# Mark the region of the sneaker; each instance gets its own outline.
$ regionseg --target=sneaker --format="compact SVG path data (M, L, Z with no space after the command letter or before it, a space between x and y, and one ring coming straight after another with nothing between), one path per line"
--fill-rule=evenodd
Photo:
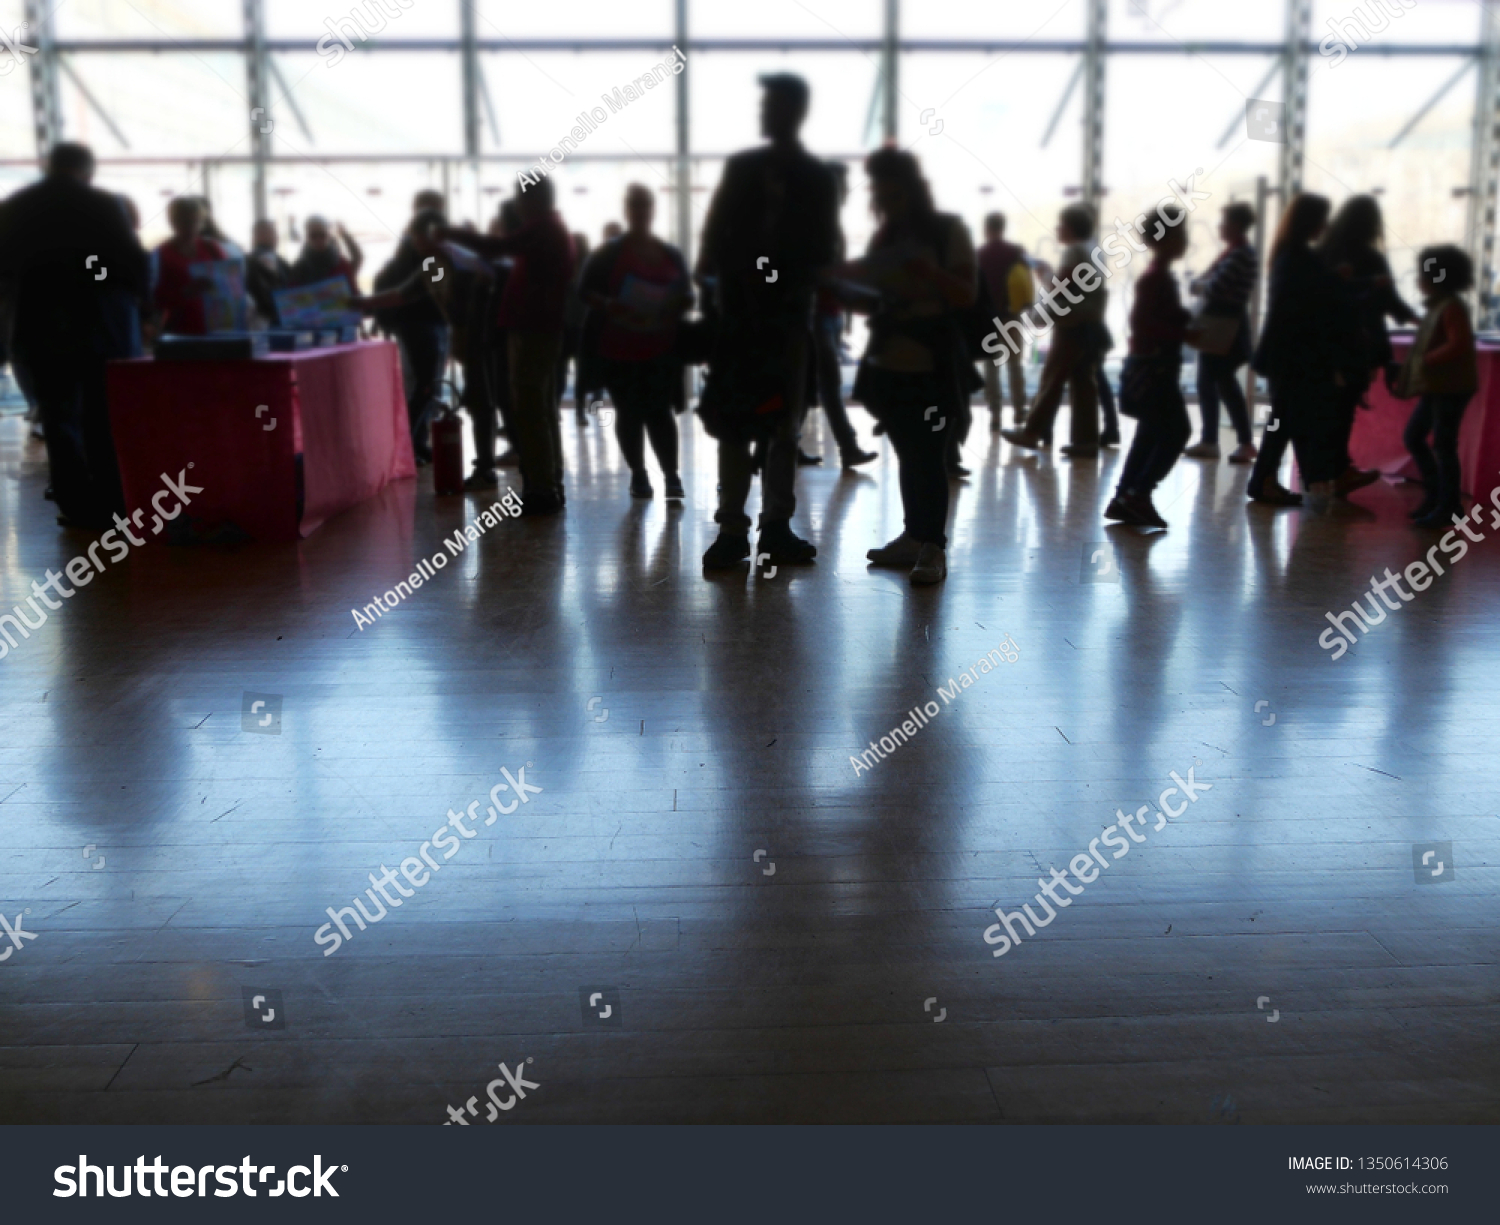
M1028 432L1023 428L1015 428L1008 430L1002 430L1001 435L1006 441L1017 447L1030 450L1041 450L1046 449L1047 444L1037 436Z
M1062 454L1072 458L1090 458L1097 457L1099 448L1072 444L1065 444L1060 449Z
M496 467L519 467L519 460L514 449L509 449L502 455L495 460Z
M768 554L768 560L775 565L809 564L816 556L817 551L814 545L796 535L787 522L783 521L763 526L759 535L757 552Z
M1303 495L1288 490L1276 482L1268 482L1257 492L1246 491L1253 501L1276 506L1299 506L1303 504Z
M1130 524L1135 522L1134 513L1127 504L1124 496L1117 493L1111 500L1105 509L1104 514L1105 518Z
M1121 442L1121 437L1118 431L1107 431L1101 435L1099 445L1101 448L1112 447L1118 447Z
M464 491L475 492L497 488L499 484L498 474L492 469L474 471L463 483Z
M632 498L643 499L650 499L655 494L648 475L645 471L639 471L632 474L629 491Z
M918 558L910 573L909 580L912 585L932 585L943 581L947 575L945 552L942 547L929 543L922 543Z
M748 536L721 531L719 536L703 555L702 563L705 570L734 569L748 560L750 555Z
M1131 494L1124 497L1124 508L1135 516L1134 521L1137 525L1165 529L1169 526L1156 509L1149 494Z
M823 461L821 455L812 455L798 449L797 464L800 466L808 466L821 465Z
M1429 493L1419 505L1409 512L1407 517L1414 522L1428 516L1438 508L1439 504L1438 499Z
M563 508L562 504L554 493L547 492L524 495L522 499L522 516L533 517L554 515L560 513Z
M1216 443L1203 442L1186 448L1183 452L1184 456L1189 458L1218 460L1221 456L1221 450Z
M875 568L908 569L916 564L922 545L904 532L882 547L867 550L867 558Z
M1361 470L1351 465L1346 471L1332 482L1332 496L1341 498L1380 479L1381 474L1379 470Z
M849 471L856 467L873 461L878 458L878 453L871 451L865 451L857 446L843 453L841 458L842 470Z
M1252 464L1259 454L1258 449L1251 443L1240 443L1227 458L1228 464Z
M679 475L674 473L666 478L665 485L665 498L670 501L683 501L685 497L685 491Z

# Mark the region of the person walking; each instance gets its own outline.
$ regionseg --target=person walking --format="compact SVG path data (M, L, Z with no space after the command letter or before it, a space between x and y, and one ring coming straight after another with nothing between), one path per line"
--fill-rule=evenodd
M694 279L714 286L719 324L698 411L707 432L718 440L719 536L703 556L705 570L736 568L750 556L749 520L744 511L753 473L752 446L764 442L759 552L775 565L809 564L816 557L816 546L792 532L799 431L805 407L816 275L835 260L840 238L836 186L825 165L805 150L798 136L809 107L810 91L801 76L779 74L762 77L761 129L769 144L731 156L711 201Z
M1035 286L1030 266L1022 247L1005 239L1007 220L1004 214L993 212L984 218L985 242L977 252L977 264L997 320L996 326L1016 319L1035 302ZM999 352L1000 363L985 359L983 366L985 395L990 414L990 433L999 434L1002 427L1003 404L1001 366L1005 366L1016 426L1021 426L1025 420L1027 399L1024 370L1025 356L1024 347L1018 350L1006 345Z
M1104 516L1130 525L1163 528L1169 526L1153 505L1151 493L1175 464L1192 432L1180 385L1182 343L1193 339L1188 312L1183 308L1171 267L1187 251L1187 227L1145 226L1140 238L1153 253L1152 263L1136 282L1130 320L1129 357L1120 383L1123 408L1139 422L1114 495Z
M1303 192L1292 199L1281 218L1272 247L1267 314L1252 366L1270 381L1271 412L1245 492L1254 501L1277 506L1302 505L1303 495L1287 490L1278 479L1287 444L1293 445L1305 489L1326 480L1349 488L1358 487L1344 475L1348 467L1346 450L1329 444L1339 433L1341 364L1359 341L1346 286L1312 245L1326 229L1331 203L1321 195Z
M1251 328L1247 307L1259 273L1259 254L1248 238L1256 220L1253 208L1241 202L1228 204L1222 211L1218 234L1226 245L1211 267L1191 284L1192 292L1200 297L1202 317L1212 320L1218 335L1204 339L1219 351L1199 350L1197 388L1201 417L1201 440L1184 452L1189 458L1218 459L1221 454L1219 443L1219 411L1221 399L1236 434L1237 446L1227 459L1230 464L1251 464L1257 456L1246 399L1239 381L1239 370L1251 357Z
M148 259L116 198L91 186L96 162L87 146L63 141L50 150L44 179L11 195L0 207L0 277L13 291L11 347L37 401L44 429L52 493L62 526L103 529L125 508L108 411L105 370L108 360L139 355L138 311L149 290Z
M1050 449L1053 424L1066 388L1071 406L1070 444L1061 448L1065 455L1082 458L1097 456L1100 443L1098 399L1096 371L1101 357L1101 333L1108 292L1099 270L1091 261L1095 220L1092 208L1077 203L1061 210L1056 235L1063 248L1058 265L1065 275L1054 279L1053 289L1042 293L1043 304L1032 310L1054 322L1051 344L1042 371L1039 386L1023 428L1000 431L1005 439L1019 448L1038 450ZM1055 295L1061 295L1070 305L1055 302Z
M946 578L946 525L949 509L948 432L957 427L973 373L959 315L976 300L977 265L969 232L959 217L938 212L916 158L908 152L882 147L865 161L879 226L863 259L840 270L840 275L878 290L880 304L871 320L869 343L856 380L855 395L877 417L897 452L905 528L896 538L866 554L875 567L907 569L913 585L935 584Z
M1443 245L1425 248L1418 257L1418 281L1424 296L1425 311L1411 349L1395 380L1395 392L1402 397L1421 396L1403 433L1405 444L1421 472L1426 493L1422 503L1409 514L1419 528L1449 528L1464 514L1457 442L1463 415L1478 385L1476 345L1468 308L1463 295L1474 286L1473 264L1461 247Z
M865 451L849 418L842 391L842 338L846 329L846 315L837 293L825 286L817 291L814 327L814 356L818 396L839 450L842 470L848 472L879 457L872 451ZM838 202L841 207L847 197L847 168L842 162L828 162L828 167L837 187ZM844 241L840 232L836 260L844 258ZM821 457L807 457L799 455L799 462L821 462Z
M615 435L631 473L630 496L649 499L655 494L645 464L644 448L647 435L663 474L666 499L680 502L685 496L678 469L678 435L673 406L680 399L684 365L675 353L678 322L694 300L688 270L680 251L652 234L656 196L644 186L632 183L625 192L626 231L622 237L603 245L585 267L579 287L583 303L604 315L598 338L598 353L603 366L604 384L615 407Z

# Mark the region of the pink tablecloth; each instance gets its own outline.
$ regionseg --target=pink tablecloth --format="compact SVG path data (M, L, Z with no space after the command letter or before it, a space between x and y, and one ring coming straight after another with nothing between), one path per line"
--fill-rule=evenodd
M1459 445L1463 492L1483 499L1500 481L1500 388L1500 345L1482 341L1479 346L1479 388L1464 416ZM1386 390L1383 379L1378 377L1367 395L1370 411L1357 410L1349 447L1351 460L1357 467L1382 471L1387 477L1420 477L1401 438L1416 400L1398 400ZM1411 343L1411 336L1394 336L1393 341L1398 361L1404 357Z
M188 481L204 491L193 495L189 513L194 529L209 530L231 524L255 540L293 540L308 535L330 517L376 494L388 482L416 475L396 345L381 340L238 362L159 362L143 359L111 363L108 372L111 419L128 508L144 507L161 484L161 475L188 470Z

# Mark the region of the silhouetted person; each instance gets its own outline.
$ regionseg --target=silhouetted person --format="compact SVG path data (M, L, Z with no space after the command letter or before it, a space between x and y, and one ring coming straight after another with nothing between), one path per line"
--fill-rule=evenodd
M115 197L89 187L95 166L91 151L80 144L60 143L51 150L45 179L10 196L0 207L0 277L13 287L12 349L24 365L43 420L53 496L65 525L106 528L112 514L125 511L108 412L105 362L134 355L134 338L119 306L122 297L139 305L148 291L148 260Z
M469 412L476 443L474 470L463 486L468 491L480 491L498 486L494 457L494 403L489 349L494 335L492 328L494 268L478 256L436 239L445 224L444 214L436 209L418 210L403 235L401 247L411 253L413 269L406 281L369 297L353 299L356 308L389 316L425 302L437 309L445 328L444 353L449 343L463 375L459 403Z
M500 238L456 231L448 233L450 240L479 252L488 258L510 256L515 260L501 297L496 319L506 331L511 397L507 428L519 462L523 483L523 514L536 515L557 513L565 506L563 455L555 382L565 320L566 297L574 272L573 241L555 208L553 181L545 176L524 186L517 200L521 226L516 233Z
M782 74L762 77L761 127L770 144L734 155L727 161L704 227L696 277L715 281L720 321L699 410L706 429L719 442L719 537L703 556L705 569L734 568L749 557L749 520L744 511L752 476L752 444L764 440L759 550L778 566L812 562L817 548L792 532L799 429L804 411L816 275L838 254L839 230L836 186L825 165L805 151L797 135L808 110L809 90L803 78Z
M268 218L255 221L252 231L252 247L246 258L246 289L259 314L274 327L280 322L274 294L290 286L291 266L279 253L279 236L276 223Z
M833 290L826 287L817 292L814 326L814 356L818 396L839 450L842 469L846 471L877 459L877 453L863 449L848 415L842 392L842 337L845 331L846 317L842 302ZM828 167L835 180L840 207L847 197L847 167L841 162L829 162ZM843 238L840 232L835 259L843 260L845 251ZM821 462L821 457L798 456L801 462Z
M1352 304L1356 326L1354 341L1341 365L1343 382L1338 391L1339 415L1327 441L1331 455L1330 464L1337 464L1342 475L1332 493L1339 496L1378 479L1378 472L1361 472L1350 464L1347 449L1356 411L1378 371L1389 383L1396 373L1386 322L1387 315L1403 323L1415 323L1418 317L1396 290L1390 268L1383 251L1383 220L1378 202L1370 195L1355 195L1344 202L1333 216L1320 249L1325 260L1345 282Z
M1138 425L1123 465L1115 496L1105 511L1105 517L1138 526L1168 527L1152 503L1151 493L1173 467L1191 435L1191 426L1180 387L1181 344L1190 337L1188 312L1183 308L1171 265L1186 252L1188 238L1186 226L1152 226L1148 223L1140 234L1143 244L1154 253L1151 264L1136 282L1130 319L1129 370L1122 377L1122 396L1129 386Z
M448 361L451 340L448 322L435 299L428 293L402 293L395 305L376 307L374 316L381 329L394 338L399 346L414 455L418 465L431 462L429 423ZM386 302L385 294L409 285L422 271L422 261L431 253L429 249L418 250L410 224L403 233L394 253L373 279L376 301ZM442 194L424 189L413 197L413 218L445 215ZM493 455L493 435L488 454ZM482 459L486 452L481 449L477 454Z
M1238 378L1239 369L1250 359L1252 343L1248 304L1259 274L1259 253L1248 238L1256 219L1249 204L1233 203L1223 208L1218 233L1226 245L1209 270L1193 282L1192 289L1201 298L1203 315L1224 321L1217 326L1236 329L1227 351L1221 353L1199 352L1197 386L1202 423L1201 441L1184 452L1191 458L1219 459L1219 406L1222 398L1237 436L1237 447L1227 460L1232 464L1249 464L1257 456L1246 399Z
M225 259L225 254L217 242L202 235L204 216L201 203L195 197L177 197L170 202L167 210L172 236L152 251L153 301L160 318L160 328L163 333L186 335L205 335L209 329L203 300L210 283L198 275L192 265Z
M358 274L363 262L363 252L341 223L331 230L328 221L319 215L307 217L304 227L304 246L296 261L292 264L291 283L295 286L303 286L342 276L348 283L351 294L359 294Z
M1406 427L1404 440L1422 474L1426 495L1410 516L1419 527L1449 529L1464 512L1457 441L1464 412L1478 385L1476 346L1468 309L1463 296L1473 285L1473 266L1467 254L1457 246L1445 245L1425 248L1418 257L1418 278L1426 308L1411 349L1395 381L1398 395L1421 397Z
M654 493L645 465L643 434L648 436L664 476L666 498L681 501L685 496L678 470L678 437L674 408L681 395L683 365L674 352L678 323L693 297L687 266L680 252L651 234L655 199L645 186L630 185L625 195L626 232L622 237L604 245L585 268L581 286L584 302L604 316L597 343L605 384L616 411L615 434L631 474L630 495L649 499Z
M1278 506L1300 505L1304 498L1280 485L1279 472L1286 446L1293 443L1305 489L1324 481L1336 481L1347 467L1347 453L1329 442L1338 435L1342 414L1339 391L1342 381L1341 365L1359 340L1346 286L1312 245L1325 230L1331 206L1324 196L1304 192L1293 198L1282 216L1272 248L1267 313L1253 367L1270 381L1272 412L1245 492L1254 500Z
M915 156L885 147L866 159L874 209L880 222L864 259L846 267L843 274L878 291L880 304L870 321L870 340L856 381L855 396L880 420L898 455L905 528L898 537L866 554L875 566L909 570L912 584L934 584L946 578L946 526L949 504L948 467L949 432L957 428L974 373L958 313L974 303L977 287L974 249L966 227L958 217L938 212Z
M563 342L560 355L556 391L560 403L567 390L569 364L573 365L575 382L574 386L575 418L579 426L587 425L587 402L584 397L585 385L582 381L585 362L582 353L583 339L588 310L582 295L582 277L591 253L589 241L580 231L572 235L576 271L565 302Z
M1061 210L1055 237L1064 246L1057 265L1062 274L1042 296L1047 302L1047 315L1054 323L1050 345L1037 392L1023 428L1002 431L1002 436L1017 447L1038 450L1050 448L1054 421L1066 387L1071 405L1070 444L1062 448L1063 453L1083 457L1098 455L1099 439L1097 368L1102 356L1102 322L1109 292L1091 259L1095 221L1092 208L1076 203Z
M1035 288L1031 270L1022 247L1005 240L1006 217L996 211L986 216L984 224L986 241L977 254L978 267L987 289L992 310L1002 322L1014 320L1035 301ZM1006 368L1016 425L1021 426L1025 418L1027 398L1024 370L1025 353L1005 345L1000 352L1001 364ZM997 435L1002 428L1003 404L1000 365L985 359L983 372L986 399L991 416L990 432Z

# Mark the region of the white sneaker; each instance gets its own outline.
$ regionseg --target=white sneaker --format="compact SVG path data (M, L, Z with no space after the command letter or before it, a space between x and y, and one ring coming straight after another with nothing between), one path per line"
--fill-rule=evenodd
M1201 443L1186 448L1183 453L1184 457L1199 459L1218 459L1221 454L1219 446L1213 443Z
M867 559L876 567L906 569L916 564L922 547L920 543L911 538L904 531L883 547L867 550Z
M922 543L916 563L910 573L910 582L914 585L932 585L945 580L947 573L945 553L944 549L934 544Z
M1244 443L1237 446L1233 452L1228 456L1228 464L1249 464L1254 462L1258 455L1258 449L1251 443Z

